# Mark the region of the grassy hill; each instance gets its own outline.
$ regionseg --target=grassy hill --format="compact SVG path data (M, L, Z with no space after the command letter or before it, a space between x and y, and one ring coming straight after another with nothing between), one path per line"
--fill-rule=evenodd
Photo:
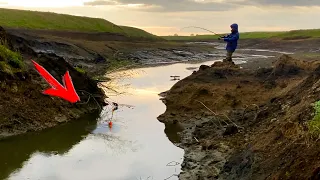
M263 39L270 38L285 39L289 40L290 39L299 39L316 38L320 38L320 29L306 29L304 30L295 30L289 31L269 32L246 32L240 33L240 38L243 39ZM197 35L195 36L162 36L164 39L176 41L192 41L211 40L215 40L219 37L216 35Z
M5 27L14 28L41 29L68 31L93 32L105 32L118 34L133 38L140 38L156 40L164 38L162 39L177 41L195 41L214 40L218 38L218 36L209 34L205 35L187 36L161 36L163 37L156 36L141 29L125 26L120 26L110 22L104 19L98 18L93 18L60 14L47 12L43 12L20 10L8 9L0 8L0 25ZM260 39L265 38L292 39L297 39L316 38L320 37L320 29L307 29L305 30L299 30L276 32L241 32L240 37L242 39L252 39L256 38Z
M73 31L90 32L105 32L121 34L130 37L140 37L153 39L157 39L158 37L143 30L136 28L124 26L119 26L108 21L104 19L97 18L93 18L61 14L46 12L42 12L21 10L7 9L0 8L0 25L5 27L16 28L40 29L57 30Z

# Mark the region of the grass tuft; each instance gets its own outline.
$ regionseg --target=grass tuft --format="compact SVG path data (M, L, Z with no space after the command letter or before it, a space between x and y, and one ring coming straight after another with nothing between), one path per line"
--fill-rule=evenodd
M4 45L0 45L0 71L2 71L8 74L12 74L11 75L15 72L22 71L24 68L24 64L22 56L17 52L12 51L5 46Z
M308 123L309 132L314 135L320 135L320 101L316 101L318 102L315 102L314 107L315 113L313 119L310 121Z
M85 70L80 67L75 67L75 70L82 74L85 74L87 72Z

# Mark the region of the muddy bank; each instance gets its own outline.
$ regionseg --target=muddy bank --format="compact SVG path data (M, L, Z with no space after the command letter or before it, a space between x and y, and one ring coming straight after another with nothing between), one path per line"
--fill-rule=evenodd
M319 48L318 48L320 44L319 38L303 38L289 39L291 38L283 39L276 38L256 39L241 39L241 36L238 44L238 48L241 49L249 49L253 48L258 49L267 49L276 51L291 52L299 53L300 52L307 52L314 53L319 52ZM205 44L209 43L214 44L220 43L222 41L216 40L203 40L199 41L185 41L186 43L197 44ZM180 42L185 42L183 41L177 41Z
M89 75L93 76L105 74L106 70L114 65L124 62L130 64L153 64L161 62L175 62L193 60L201 60L210 58L207 54L215 48L212 47L193 45L187 45L183 43L172 43L160 39L158 40L130 39L126 37L114 34L102 33L70 32L46 30L32 30L7 28L8 35L15 43L15 48L19 49L22 52L32 52L48 54L53 54L59 57L63 57L69 63L75 67L80 67L86 71Z
M318 61L304 61L292 58L287 55L283 55L269 68L261 68L257 70L241 69L236 65L218 62L211 66L203 66L196 72L175 84L168 92L162 94L167 108L166 112L158 117L161 122L173 124L184 128L180 134L181 138L178 146L185 149L185 156L180 179L248 179L318 179L319 160L318 156L320 152L317 141L311 134L307 124L313 117L313 105L320 97L319 87L320 65Z
M109 34L76 32L65 32L46 30L6 29L10 37L15 43L15 47L21 52L29 53L32 52L47 54L52 54L65 59L71 65L82 69L90 76L104 75L107 69L112 69L116 64L141 66L150 65L154 65L164 63L168 63L192 61L221 59L225 57L224 43L203 44L179 42L171 42L159 40L155 41L137 40L117 39L116 35ZM269 57L276 56L280 54L279 52L268 52L244 51L238 50L235 55L236 58L241 58L251 56L254 58L260 58L253 55L265 55ZM244 39L238 44L245 44ZM269 50L271 47L266 46ZM252 45L250 48L254 48Z
M85 74L78 71L64 59L54 54L47 54L35 51L26 48L22 53L22 61L18 63L24 68L17 68L10 64L11 61L16 62L17 60L13 61L9 55L7 60L5 55L1 55L0 88L0 138L32 131L36 131L55 126L58 124L79 118L83 114L100 109L104 104L105 96L103 92L98 86L98 83ZM39 75L32 63L31 58L42 66L62 84L62 77L68 70L71 76L74 86L82 102L73 104L56 97L50 97L41 93L50 87L46 81ZM1 44L5 43L10 50L5 51L15 51L19 50L16 40L11 38L12 36L3 29L1 29Z

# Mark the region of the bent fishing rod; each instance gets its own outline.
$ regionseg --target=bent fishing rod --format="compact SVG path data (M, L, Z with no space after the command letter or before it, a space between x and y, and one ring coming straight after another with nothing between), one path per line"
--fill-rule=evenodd
M180 29L180 30L188 28L196 28L200 29L213 33L215 35L219 36L220 38L224 37L212 31L201 27L193 26L187 26L189 27L184 27Z

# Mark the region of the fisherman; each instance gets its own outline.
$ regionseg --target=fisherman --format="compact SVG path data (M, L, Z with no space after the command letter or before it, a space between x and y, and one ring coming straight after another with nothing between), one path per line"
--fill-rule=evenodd
M227 42L226 48L227 52L226 57L227 58L223 59L223 62L233 62L232 59L232 55L235 51L237 47L237 42L239 38L238 26L239 25L234 23L230 26L231 28L231 34L225 35L227 36L220 37L217 39L221 40L225 40L223 41Z

